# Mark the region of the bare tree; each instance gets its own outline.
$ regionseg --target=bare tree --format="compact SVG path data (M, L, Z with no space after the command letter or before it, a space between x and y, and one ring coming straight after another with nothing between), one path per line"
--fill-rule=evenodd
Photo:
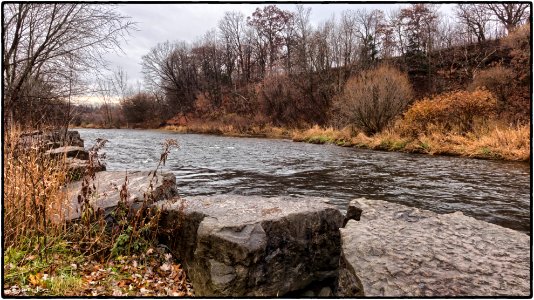
M401 13L401 8L396 9L388 11L388 26L393 29L393 34L395 41L394 45L396 50L395 54L399 56L403 56L406 52L407 37L406 36L407 33L404 30L402 18Z
M245 55L245 44L244 46L246 24L244 15L240 12L226 12L223 18L219 23L219 29L226 46L227 51L226 55L227 59L231 61L226 63L227 66L233 66L234 57L237 57L238 73L238 77L248 80L250 76L249 71L245 66L246 62ZM230 72L229 76L231 76L232 67L227 68Z
M133 88L128 85L128 74L123 68L119 67L113 72L111 79L115 96L119 98L119 100L120 100L124 99L132 94L133 94Z
M308 72L310 64L310 48L309 50L310 42L310 37L312 33L312 29L310 23L310 18L311 8L306 8L301 4L296 6L296 12L294 17L295 31L295 39L296 39L294 47L295 47L294 55L297 67L297 72Z
M216 31L212 30L207 32L202 39L195 43L192 50L193 61L193 65L197 66L197 79L200 91L203 91L207 97L212 107L219 108L221 104L222 100L221 90L223 74L223 62L224 51L218 42Z
M516 27L526 21L529 15L530 11L530 3L508 2L503 2L501 3L490 3L484 4L486 8L497 20L503 24L508 32L512 31Z
M357 11L355 16L357 24L357 35L360 41L360 62L366 67L376 61L378 57L378 50L380 46L381 37L383 33L382 30L385 25L385 18L384 13L380 10L373 10L368 12L364 9Z
M463 24L468 28L469 32L475 35L479 43L486 40L486 35L488 23L490 21L491 17L487 9L481 4L474 4L476 3L469 4L465 3L461 3L456 5L455 13L459 21Z
M197 74L198 68L195 64L190 45L184 42L179 42L175 43L165 42L157 45L151 49L149 53L142 58L142 64L143 72L145 76L146 84L156 86L164 91L166 96L166 100L172 113L187 113L192 110L198 88Z
M401 9L400 14L402 29L407 32L407 37L408 41L407 46L410 51L419 51L427 55L434 49L434 42L439 22L439 16L437 13L437 6L434 4L417 3L405 8Z
M17 121L16 109L25 96L30 103L33 96L22 91L33 82L46 80L53 83L53 89L60 87L66 82L58 74L71 72L73 65L76 73L102 66L105 62L102 55L109 50L120 49L120 42L130 30L134 29L134 24L125 17L116 12L115 6L80 3L8 3L3 5L2 34L2 45L4 73L4 115L8 121Z
M357 41L356 30L357 26L356 13L351 10L347 10L342 12L338 32L338 38L340 41L342 59L342 63L345 68L351 68L354 61L356 61L357 53L356 55ZM349 76L351 72L349 70L348 74Z
M274 5L264 6L263 10L258 7L251 17L248 18L248 24L256 30L259 43L263 45L259 46L262 50L266 48L268 61L267 60L268 70L272 71L276 63L279 59L281 55L281 50L284 43L284 32L287 31L288 25L292 22L293 16L291 12L283 10Z
M99 78L96 83L97 85L96 94L99 99L103 102L101 108L104 112L103 126L107 128L111 128L114 124L114 120L113 115L112 108L115 97L114 96L115 92L114 91L113 78Z

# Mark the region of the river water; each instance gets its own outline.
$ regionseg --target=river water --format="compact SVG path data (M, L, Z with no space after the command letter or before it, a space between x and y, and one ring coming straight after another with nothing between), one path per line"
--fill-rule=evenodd
M386 152L340 147L332 145L318 145L274 139L240 138L191 134L179 134L171 132L152 130L78 129L88 149L96 138L104 138L110 141L101 152L106 154L107 170L123 170L154 169L159 159L163 141L167 139L176 139L181 147L171 152L164 168L176 174L178 188L182 196L220 194L261 195L268 196L289 195L297 197L308 196L318 196L328 198L343 211L350 200L359 197L389 201L442 213L458 211L481 220L494 223L530 234L531 230L530 207L530 165L526 163L478 160L465 158Z

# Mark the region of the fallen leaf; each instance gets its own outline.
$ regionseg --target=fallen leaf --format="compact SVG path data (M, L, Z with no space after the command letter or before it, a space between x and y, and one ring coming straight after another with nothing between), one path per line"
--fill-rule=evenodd
M165 272L170 270L171 269L171 265L167 263L165 263L161 265L160 268L162 271L166 271Z
M27 257L23 260L27 261L30 261L35 260L36 256L35 255L31 255Z
M113 296L123 296L123 294L120 289L114 289L112 295Z
M120 281L119 281L118 285L119 287L123 287L128 285L132 283L132 280L128 279L124 279Z
M31 285L35 286L39 286L41 283L41 279L43 275L44 274L38 273L34 275L32 274L29 275L29 280Z
M164 257L166 261L168 261L172 258L172 254L168 253L164 254Z

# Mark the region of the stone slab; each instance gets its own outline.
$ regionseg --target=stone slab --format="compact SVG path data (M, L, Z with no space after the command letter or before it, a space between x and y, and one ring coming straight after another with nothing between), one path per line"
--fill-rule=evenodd
M362 210L360 221L349 220L345 228L340 228L342 244L341 266L337 296L412 297L499 296L531 296L530 258L530 237L524 233L474 219L457 212L450 214L439 214L388 202L375 200L358 199L350 203Z
M164 241L184 262L198 296L281 296L293 291L301 290L316 282L337 277L340 248L339 229L343 222L343 216L339 210L320 198L298 198L282 197L268 198L257 196L218 195L205 197L199 196L156 203L164 209L160 227L163 231Z
M84 149L84 147L74 146L63 146L65 147L60 147L48 150L45 154L55 157L59 156L60 157L64 155L68 158L75 158L81 160L88 160L89 158L89 152Z
M127 187L128 193L128 202L134 206L142 202L144 198L144 193L151 193L149 188L151 176L149 176L149 171L103 171L95 174L94 184L96 188L96 192L90 202L97 207L103 208L106 212L117 206L120 198L119 196L120 190L125 181L126 175L128 176L128 183ZM150 197L154 202L172 198L177 195L176 180L174 174L159 171L153 181L152 197ZM66 188L71 205L67 214L67 220L72 220L80 217L80 206L77 199L82 187L82 181L71 182Z

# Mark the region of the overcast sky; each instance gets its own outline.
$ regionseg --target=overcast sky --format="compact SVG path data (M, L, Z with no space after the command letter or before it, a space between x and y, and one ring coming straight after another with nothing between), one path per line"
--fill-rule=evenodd
M142 82L141 65L141 57L148 53L150 49L160 42L182 40L191 42L205 34L208 30L216 28L219 20L221 20L226 11L241 11L246 16L250 16L257 7L262 7L269 4L141 4L130 3L120 5L117 10L124 15L131 17L132 21L137 22L137 31L132 32L127 41L122 44L123 53L116 54L112 53L108 54L107 58L110 63L110 68L114 70L120 66L127 72L130 84L137 89L137 82ZM334 14L338 17L343 10L351 9L355 10L364 8L368 10L380 9L387 13L390 10L408 4L371 4L355 3L353 4L304 4L305 7L311 7L311 23L315 25L330 18ZM282 9L295 11L295 4L276 4ZM446 11L450 5L441 5L440 11Z

